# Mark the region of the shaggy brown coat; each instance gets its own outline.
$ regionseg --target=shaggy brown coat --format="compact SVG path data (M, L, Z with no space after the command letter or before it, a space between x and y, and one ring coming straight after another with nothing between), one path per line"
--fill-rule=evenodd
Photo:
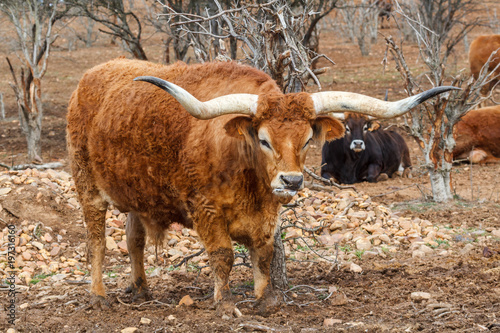
M469 54L469 59L471 74L476 80L478 78L481 70L488 60L493 51L498 51L493 59L490 63L488 69L490 71L494 70L500 63L500 35L485 35L477 37L470 45ZM481 93L484 95L488 94L498 81L498 79L494 79L488 84L482 87ZM497 69L495 73L498 75L500 74L500 69Z
M460 159L469 158L472 163L481 163L500 162L500 105L482 108L470 111L454 126L454 136L456 141L456 145L453 152L455 159Z
M317 117L309 94L303 93L283 95L274 81L261 71L234 63L211 63L189 66L182 63L166 66L135 60L117 59L91 69L83 77L71 98L68 109L67 140L72 169L88 230L92 283L91 291L94 301L106 305L102 273L105 244L105 212L110 202L122 212L129 212L127 224L127 242L132 264L131 285L129 289L137 297L148 297L143 255L146 233L157 236L175 221L195 230L206 248L215 279L215 298L219 308L225 311L231 303L228 281L233 262L232 239L249 247L254 272L255 292L262 313L277 304L268 281L273 250L273 236L281 204L291 200L273 195L270 183L279 172L302 172L310 139L313 134L318 143L342 136L344 131L340 122L330 117ZM226 115L208 120L199 120L190 115L172 96L152 85L142 82L133 82L134 77L150 75L172 82L185 89L200 101L235 93L247 93L260 95L256 116ZM271 149L262 146L257 134L266 132Z

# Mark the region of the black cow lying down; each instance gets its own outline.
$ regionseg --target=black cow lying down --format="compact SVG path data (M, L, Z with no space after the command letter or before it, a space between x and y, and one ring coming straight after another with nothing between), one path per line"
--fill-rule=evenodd
M408 147L402 136L393 131L380 129L380 124L361 115L346 113L344 121L345 129L345 137L325 143L322 152L322 163L321 176L328 179L333 178L339 183L350 184L364 181L373 182L385 180L396 172L402 172L402 177L411 177L411 162Z

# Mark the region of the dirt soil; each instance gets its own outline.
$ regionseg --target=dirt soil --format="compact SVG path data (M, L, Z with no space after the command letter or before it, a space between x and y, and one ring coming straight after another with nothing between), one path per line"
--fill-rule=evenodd
M473 238L458 237L448 244L449 255L412 256L412 248L401 246L398 252L355 261L363 266L362 273L335 267L321 259L308 262L288 261L287 270L291 286L309 285L295 291L295 303L282 306L280 311L266 318L255 315L248 301L238 305L244 316L237 318L220 318L214 312L212 299L213 285L212 276L184 269L161 276L150 276L149 281L156 303L132 304L124 290L128 282L126 259L117 269L117 277L106 281L111 310L88 309L89 285L83 279L81 284L55 283L47 279L22 290L18 297L17 306L28 302L30 307L17 310L16 329L22 332L118 332L128 327L136 327L141 332L376 332L500 332L500 237L490 237L486 244L477 244ZM453 172L453 182L457 200L444 204L433 203L425 199L431 194L429 177L421 171L421 154L412 139L405 136L410 147L414 169L412 179L395 178L376 184L356 183L356 189L370 195L374 201L384 204L406 216L429 220L433 225L445 228L461 227L465 230L489 232L500 229L500 206L499 165L457 165ZM67 103L84 71L101 62L126 54L103 37L92 47L68 51L61 40L52 53L48 72L44 79L43 161L66 161L65 136L65 116ZM354 91L382 98L388 88L390 101L405 97L399 76L393 69L392 62L384 72L381 65L385 49L382 37L374 46L369 57L361 57L358 47L340 39L331 31L326 31L321 50L337 63L328 74L322 77L323 89ZM3 219L11 218L19 229L23 220L33 224L41 220L56 233L65 230L67 242L74 248L86 240L80 211L49 201L36 201L35 193L13 192L2 197L3 207L14 207L20 218L2 215ZM8 83L11 79L5 62L0 62L0 91L4 93L7 119L0 122L0 162L9 165L24 163L25 140L19 128L16 105ZM231 286L237 301L247 300L253 294L251 269L236 266L231 275ZM152 38L145 44L152 61L161 61L160 43ZM307 160L307 167L319 169L321 153L320 147L314 147ZM467 59L463 44L455 55L455 66L466 69ZM417 47L408 44L408 58L417 69L422 65L416 61ZM5 312L0 312L0 333L9 329ZM195 302L190 306L177 306L184 295L190 295ZM411 298L412 292L428 292L432 297L427 300ZM324 300L328 288L338 289L337 296ZM7 45L0 47L0 56L12 55ZM8 301L3 290L0 302L5 309ZM469 243L475 246L465 254L461 250ZM105 270L116 264L108 256ZM37 303L43 296L55 296L45 302ZM148 318L152 323L140 324L141 318ZM383 34L396 34L394 29L386 29Z

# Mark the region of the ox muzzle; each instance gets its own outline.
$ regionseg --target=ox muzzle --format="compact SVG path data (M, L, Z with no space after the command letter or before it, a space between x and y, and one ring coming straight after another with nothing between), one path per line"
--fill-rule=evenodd
M297 191L303 188L304 177L302 173L294 172L289 172L287 173L283 172L279 172L275 179L271 183L273 190L273 194L274 194L280 197L291 197L295 195Z
M363 140L352 140L352 141L350 145L350 149L357 153L364 151L366 148L365 144Z

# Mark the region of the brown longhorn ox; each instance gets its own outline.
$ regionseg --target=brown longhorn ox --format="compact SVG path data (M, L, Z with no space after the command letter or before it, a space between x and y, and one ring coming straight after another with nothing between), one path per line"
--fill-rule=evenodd
M228 281L233 262L232 240L247 246L250 252L254 275L254 286L258 312L264 314L279 305L270 284L270 264L273 254L274 233L281 205L288 202L303 186L303 170L306 154L312 141L321 142L341 137L344 132L343 124L326 114L330 112L361 112L380 118L397 117L425 100L452 87L440 87L397 102L388 102L353 93L331 92L283 94L271 78L259 70L234 63L209 63L189 66L182 63L166 66L135 60L118 59L92 68L83 76L69 103L67 121L67 141L73 175L88 231L89 260L91 264L91 293L94 303L106 306L102 270L105 248L105 214L109 203L129 214L126 225L127 243L132 264L130 291L135 297L150 297L144 269L145 235L157 237L175 221L195 230L207 251L215 282L214 298L220 314L234 310Z

